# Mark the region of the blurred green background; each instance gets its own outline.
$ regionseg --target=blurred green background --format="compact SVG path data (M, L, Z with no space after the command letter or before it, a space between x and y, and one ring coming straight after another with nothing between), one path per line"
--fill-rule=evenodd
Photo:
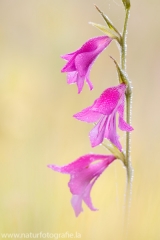
M88 134L92 126L72 119L73 114L92 104L93 100L106 88L117 84L117 78L114 64L109 57L110 54L119 61L119 53L116 45L113 41L109 48L104 51L94 64L90 76L95 88L90 93L87 84L80 95L78 95L76 85L66 85L66 75L59 72L64 65L64 62L59 55L76 50L88 39L102 34L87 23L91 21L103 24L103 20L94 7L95 2L112 20L118 29L122 29L124 18L124 11L121 0L89 0L85 1L71 0L0 0L0 166L1 170L0 179L1 196L0 201L0 231L4 233L17 232L21 233L30 232L36 233L40 232L63 233L67 231L71 233L80 232L83 240L111 239L123 239L121 232L123 217L125 182L125 170L119 161L115 161L103 174L96 183L91 193L94 206L98 208L98 212L92 212L85 206L82 214L76 219L70 203L71 194L67 186L69 176L54 172L47 168L47 164L54 163L60 165L64 165L89 152L100 153L107 153L105 149L100 146L91 150ZM160 98L160 52L160 4L159 0L132 1L132 7L128 30L128 44L127 67L129 76L133 82L134 89L132 125L135 129L132 135L132 159L134 170L133 192L128 235L128 240L160 240L160 155L160 112L159 108ZM121 141L125 139L125 134L121 133Z

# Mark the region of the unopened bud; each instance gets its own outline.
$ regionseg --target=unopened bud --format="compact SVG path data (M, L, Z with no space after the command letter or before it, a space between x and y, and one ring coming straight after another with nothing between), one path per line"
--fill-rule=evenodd
M130 7L130 0L122 0L123 3L126 9L129 9Z

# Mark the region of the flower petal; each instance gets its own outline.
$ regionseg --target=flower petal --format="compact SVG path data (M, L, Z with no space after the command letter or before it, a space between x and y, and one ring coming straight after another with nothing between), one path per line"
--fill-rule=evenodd
M99 37L92 38L87 41L79 50L80 50L79 53L86 52L91 52L97 50L95 49L99 49L99 51L101 51L109 45L112 40L110 37L106 36L97 36Z
M109 139L121 152L122 148L122 147L119 141L119 137L116 130L116 118L115 113L113 113L108 120L105 132L105 138Z
M132 126L130 126L126 121L125 122L123 118L119 116L119 125L118 125L121 130L124 131L129 132L133 130L134 130Z
M94 53L95 52L86 52L88 53L84 53L78 54L76 58L75 59L75 65L78 72L80 76L85 76L87 73L89 67L92 63L96 57Z
M118 126L122 131L126 131L128 132L133 130L132 126L129 125L124 119L124 94L121 98L121 102L118 107L117 110L117 111L119 114L119 122Z
M68 61L76 54L78 54L79 50L77 50L73 52L67 54L61 55L61 58Z
M104 160L109 156L111 157L112 155L108 155L92 154L87 154L85 155L84 155L80 157L71 163L63 166L61 167L58 166L53 164L48 165L48 167L55 171L66 174L71 174L77 172L77 168L79 171L85 169L90 163L100 159L103 160Z
M106 36L99 36L101 37L97 37L89 39L87 42L83 44L80 48L73 52L67 54L61 55L61 58L68 61L71 60L72 57L80 53L85 52L91 52L97 49L97 46L98 42L103 41L101 40L106 39ZM110 39L111 38L107 39L109 43L107 44L111 43L109 41Z
M94 208L93 203L92 205L92 201L90 195L91 190L95 182L99 176L98 177L94 179L94 181L87 186L85 190L85 193L83 197L83 200L89 208L93 211L97 211L99 209Z
M68 84L72 84L76 82L77 82L77 72L75 71L71 72L68 72L67 75L67 82Z
M91 190L93 185L97 178L90 184L89 183L85 190L83 194L83 191L82 194L77 195L73 195L71 201L72 206L75 212L76 217L78 217L79 214L83 211L82 204L82 199L86 204L92 211L96 211L97 209L93 207L92 201L90 195Z
M89 78L90 71L92 66L92 63L88 69L87 73L86 74L86 81L89 86L90 90L94 89L93 88L93 86Z
M75 197L74 198L74 202L72 198L72 205L74 208L76 214L76 216L78 211L80 214L80 209L82 212L82 208L81 206L82 200L86 203L89 208L94 211L96 210L93 206L90 195L91 189L95 182L101 174L115 158L116 157L110 156L104 160L100 160L97 162L89 164L86 168L79 172L79 171L71 176L71 178L69 184L70 190Z
M73 195L71 201L72 206L75 212L76 217L78 217L79 214L83 211L82 204L82 197L81 197L78 195Z
M84 79L85 81L84 77L80 77L78 73L77 78L77 84L78 90L78 94L81 93L82 90L84 85Z
M75 56L73 56L66 64L61 70L61 72L71 72L76 71L75 60Z
M109 115L117 106L119 102L120 98L124 93L126 88L125 84L120 84L120 85L106 89L100 96L95 103L93 108L91 109L94 111L101 113L105 115Z
M106 36L100 36L95 38L90 39L80 48L74 52L67 54L61 56L63 59L67 61L67 62L63 68L62 68L61 72L77 72L77 79L75 82L75 76L74 78L69 76L67 77L68 79L67 81L69 84L77 82L78 90L79 94L82 90L84 83L86 77L86 81L91 91L93 87L92 84L89 79L89 74L93 63L98 56L109 44L112 40L110 37ZM70 74L73 75L73 73Z
M71 175L71 177L68 185L69 185L70 190L73 195L71 201L71 203L77 217L83 210L82 207L82 199L90 209L94 211L96 210L93 205L91 200L90 193L93 186L95 182L102 173L109 165L111 163L116 159L113 155L104 155L92 154L88 154L79 158L75 161L65 166L61 167L59 167L55 165L48 165L48 167L56 171L63 173L67 173Z
M84 121L88 123L93 123L97 121L98 121L98 120L101 116L101 114L96 112L92 111L92 109L95 103L93 105L89 107L84 109L80 112L76 114L75 114L72 116L81 121Z
M102 143L104 138L105 133L106 125L108 118L107 116L103 116L102 118L90 132L89 135L90 140L92 148L93 147L94 147Z
M79 73L80 76L85 76L87 73L88 69L93 63L100 53L108 46L112 39L108 38L110 37L104 36L106 37L101 37L92 39L92 41L90 41L90 44L87 44L88 48L87 51L84 51L84 48L81 49L81 53L77 54L76 58L75 59L75 64L76 68ZM92 47L91 49L91 45L93 45ZM92 51L89 50L93 49L92 50ZM95 50L94 48L95 46ZM85 47L86 49L86 46Z

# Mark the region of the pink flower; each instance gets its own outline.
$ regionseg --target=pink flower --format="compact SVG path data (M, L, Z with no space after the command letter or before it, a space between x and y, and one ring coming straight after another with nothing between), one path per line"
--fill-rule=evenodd
M82 207L82 199L86 204L92 211L98 210L94 208L91 200L90 193L93 185L98 178L101 174L109 165L111 163L116 159L113 155L107 155L89 154L87 155L82 156L73 162L65 166L59 167L55 165L48 165L48 167L55 171L57 171L66 174L70 174L70 180L68 184L68 185L73 196L72 195L71 203L77 217L83 210Z
M107 36L98 36L100 37L93 38L87 41L81 48L76 51L69 54L66 54L60 57L68 61L64 67L62 68L61 72L67 72L67 83L69 84L76 83L78 88L78 92L79 94L82 90L84 83L85 78L88 84L91 91L93 87L91 82L90 81L89 76L91 68L95 60L102 51L109 45L112 40L112 39Z
M133 129L131 126L124 121L124 97L126 88L126 84L120 84L120 85L106 89L100 96L98 99L96 99L92 106L89 107L74 115L76 119L90 123L98 122L94 128L91 131L89 135L92 147L94 147L98 145L103 142L104 138L106 138L110 140L119 150L122 150L122 147L119 141L119 137L116 130L116 113L120 114L119 115L119 122L118 127L123 131L132 131Z

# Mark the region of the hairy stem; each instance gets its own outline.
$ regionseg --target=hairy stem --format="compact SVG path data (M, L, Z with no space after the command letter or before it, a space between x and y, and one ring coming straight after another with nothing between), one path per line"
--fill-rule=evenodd
M126 196L125 211L125 221L128 226L129 213L131 201L132 189L133 171L132 165L131 162L131 134L130 132L126 132L126 155L125 162L127 178L126 189L126 193L125 198ZM131 124L131 110L132 96L132 92L128 92L130 93L126 93L126 119L127 123Z
M128 18L129 20L130 9L127 9L126 12L125 20L124 25L122 37L121 52L121 66L122 70L124 70L125 73L126 71L126 56L127 46L126 42L127 32Z
M131 134L130 132L126 132L126 156L125 160L126 174L127 180L126 185L125 204L125 228L127 227L126 225L128 225L129 213L131 201L132 185L133 174L133 170L131 162L131 154L130 156L131 148ZM127 27L130 11L130 9L126 9L126 15L125 19L123 32L122 36L121 51L121 66L122 70L126 73L126 58L127 46L126 41L127 31ZM126 91L126 122L129 124L131 124L131 114L132 94L132 89L129 82L129 84Z

